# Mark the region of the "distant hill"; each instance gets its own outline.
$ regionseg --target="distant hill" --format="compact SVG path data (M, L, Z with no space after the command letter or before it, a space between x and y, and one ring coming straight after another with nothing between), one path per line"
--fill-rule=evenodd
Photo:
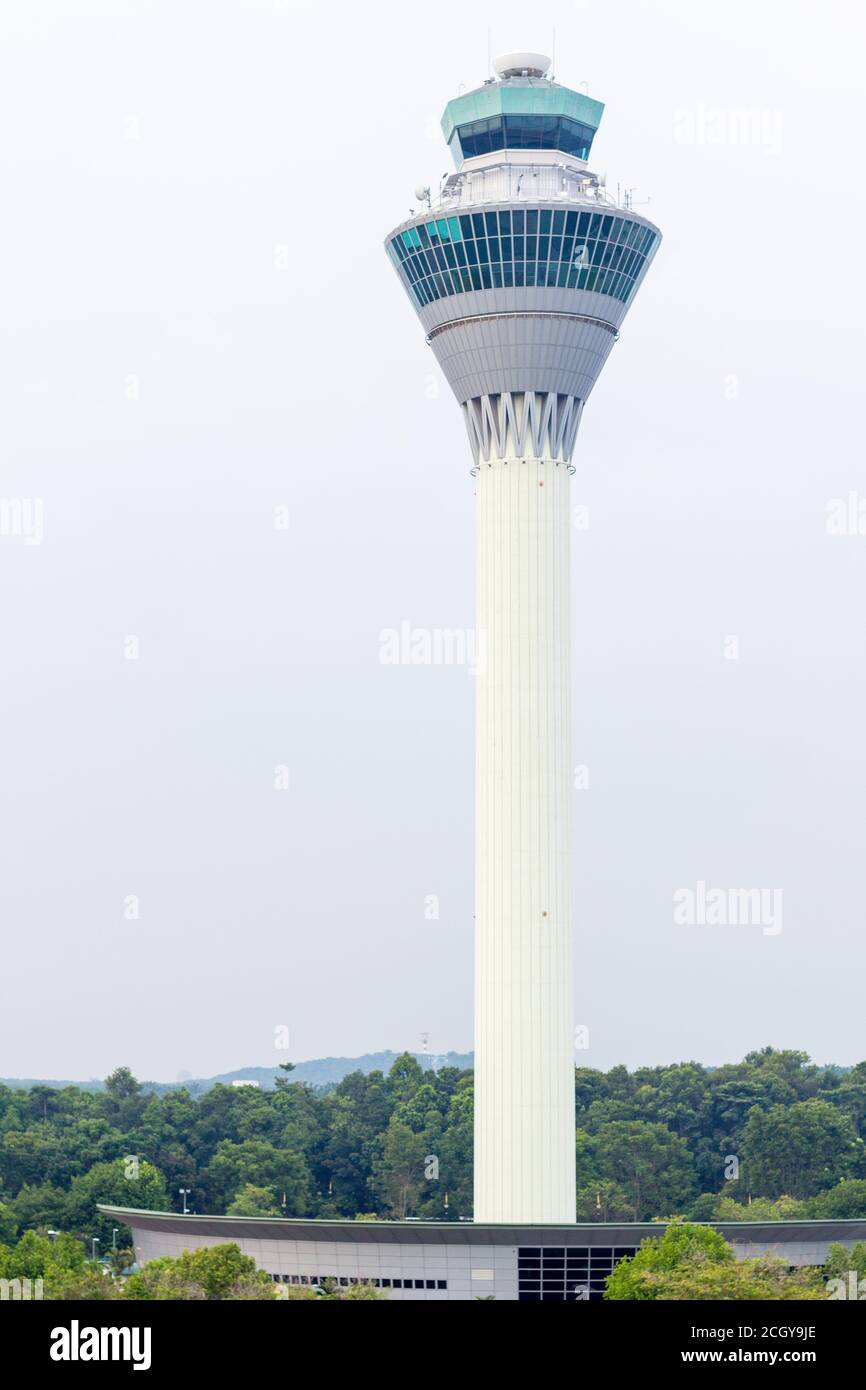
M367 1074L375 1070L388 1072L399 1054L392 1050L353 1058L331 1057L298 1063L290 1074L290 1080L303 1082L317 1088L334 1086L348 1074L358 1071ZM170 1082L142 1082L144 1091L160 1094L184 1088L192 1095L200 1095L219 1083L255 1082L263 1089L272 1089L276 1078L283 1075L279 1068L250 1066L207 1078L192 1078ZM81 1080L32 1078L0 1078L0 1083L14 1089L28 1089L37 1085L58 1089L70 1086L89 1091L101 1091L105 1083L99 1079ZM413 1054L423 1069L427 1070L435 1064L437 1070L445 1065L467 1070L473 1066L473 1055L450 1052L436 1056Z

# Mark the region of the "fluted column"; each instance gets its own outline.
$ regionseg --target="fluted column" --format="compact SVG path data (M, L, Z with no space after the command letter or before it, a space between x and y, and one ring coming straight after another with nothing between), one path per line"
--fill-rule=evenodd
M476 691L475 1221L572 1223L575 1219L574 1071L570 897L570 816L569 467L564 460L507 453L477 462L477 624L483 656Z

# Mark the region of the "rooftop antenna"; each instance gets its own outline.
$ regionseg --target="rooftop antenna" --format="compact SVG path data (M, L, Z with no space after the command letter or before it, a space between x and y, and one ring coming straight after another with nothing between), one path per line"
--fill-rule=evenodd
M489 25L487 31L487 77L491 76L492 72L491 39L491 30Z
M555 80L556 47L556 28L554 24L552 35L552 48L551 67L549 76L551 81Z

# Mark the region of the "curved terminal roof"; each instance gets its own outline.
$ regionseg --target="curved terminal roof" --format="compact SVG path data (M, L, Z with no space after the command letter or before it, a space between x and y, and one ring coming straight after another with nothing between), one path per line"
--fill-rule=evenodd
M98 1211L119 1222L144 1229L231 1238L313 1240L364 1243L508 1245L542 1244L554 1237L559 1244L633 1246L644 1238L662 1235L668 1222L579 1223L566 1225L458 1222L321 1220L311 1219L199 1215L129 1208L99 1203ZM866 1220L782 1220L778 1221L697 1223L718 1230L728 1242L764 1242L777 1247L805 1241L854 1241L866 1239Z

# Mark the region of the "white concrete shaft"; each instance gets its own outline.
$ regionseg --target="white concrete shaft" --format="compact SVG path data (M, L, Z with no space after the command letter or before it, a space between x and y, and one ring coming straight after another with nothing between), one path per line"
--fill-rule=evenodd
M476 743L475 1105L474 1219L478 1222L575 1222L575 1136L570 861L570 479L566 463L510 455L479 466L477 477L477 625L482 657L477 678Z

